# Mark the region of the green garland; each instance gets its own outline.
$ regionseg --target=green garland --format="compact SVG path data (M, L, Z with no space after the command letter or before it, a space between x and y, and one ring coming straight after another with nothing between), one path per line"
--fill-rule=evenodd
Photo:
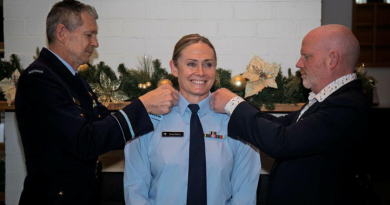
M10 78L14 72L16 70L17 70L21 73L22 73L24 69L22 68L20 63L20 59L16 54L12 54L10 57L10 61L8 61L1 59L0 62L0 81L6 78ZM0 92L0 100L6 100L4 95L3 92Z
M146 57L139 60L140 65L135 69L127 68L124 64L120 64L117 69L121 83L119 90L123 91L128 96L130 101L156 88L160 79L168 79L172 82L174 89L179 89L177 78L167 72L165 68L161 67L161 63L159 59L152 60ZM292 104L306 102L308 94L311 90L304 88L301 82L301 74L297 70L294 76L291 72L291 69L288 69L288 76L284 76L280 71L275 80L277 84L278 88L265 88L259 93L244 99L256 107L264 106L267 110L275 110L275 103ZM98 64L91 66L84 72L79 71L80 75L89 83L100 83L100 73L103 72L112 80L118 80L118 78L113 70L103 62L99 62ZM216 80L211 90L212 92L220 88L226 88L242 97L245 95L245 91L234 91L231 86L231 71L221 68L217 68ZM20 65L20 60L17 55L12 54L9 61L0 61L0 79L9 78L17 68L21 74L23 70ZM377 82L373 77L367 76L367 72L359 67L357 74L358 78L362 80L363 92L370 98L372 98L374 87ZM151 86L146 88L140 88L139 85L150 81ZM0 93L0 100L5 100L3 93ZM39 49L37 49L37 55L34 59L38 56Z

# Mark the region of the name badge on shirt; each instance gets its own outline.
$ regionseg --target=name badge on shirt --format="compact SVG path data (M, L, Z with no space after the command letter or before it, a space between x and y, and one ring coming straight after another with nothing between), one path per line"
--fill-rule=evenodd
M182 137L184 136L184 132L162 132L162 137Z

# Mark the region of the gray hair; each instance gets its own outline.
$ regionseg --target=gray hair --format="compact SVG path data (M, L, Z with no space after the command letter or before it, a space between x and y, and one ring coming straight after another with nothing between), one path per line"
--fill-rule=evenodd
M76 0L64 0L61 2L57 2L52 8L47 17L46 24L46 32L49 45L54 41L56 33L56 29L58 24L63 24L70 31L72 31L83 24L81 17L82 13L86 12L91 15L94 19L98 19L98 15L94 7L87 5Z

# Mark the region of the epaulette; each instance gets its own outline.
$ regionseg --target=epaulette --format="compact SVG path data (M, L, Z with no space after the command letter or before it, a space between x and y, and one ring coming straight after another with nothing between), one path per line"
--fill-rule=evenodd
M149 117L152 119L159 121L162 121L163 117L163 115L157 115L150 113L149 112Z

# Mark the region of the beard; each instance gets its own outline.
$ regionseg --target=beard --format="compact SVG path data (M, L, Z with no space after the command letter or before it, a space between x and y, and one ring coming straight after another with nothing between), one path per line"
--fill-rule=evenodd
M307 89L311 89L312 84L310 76L306 75L305 79L301 79L303 80L303 86Z

